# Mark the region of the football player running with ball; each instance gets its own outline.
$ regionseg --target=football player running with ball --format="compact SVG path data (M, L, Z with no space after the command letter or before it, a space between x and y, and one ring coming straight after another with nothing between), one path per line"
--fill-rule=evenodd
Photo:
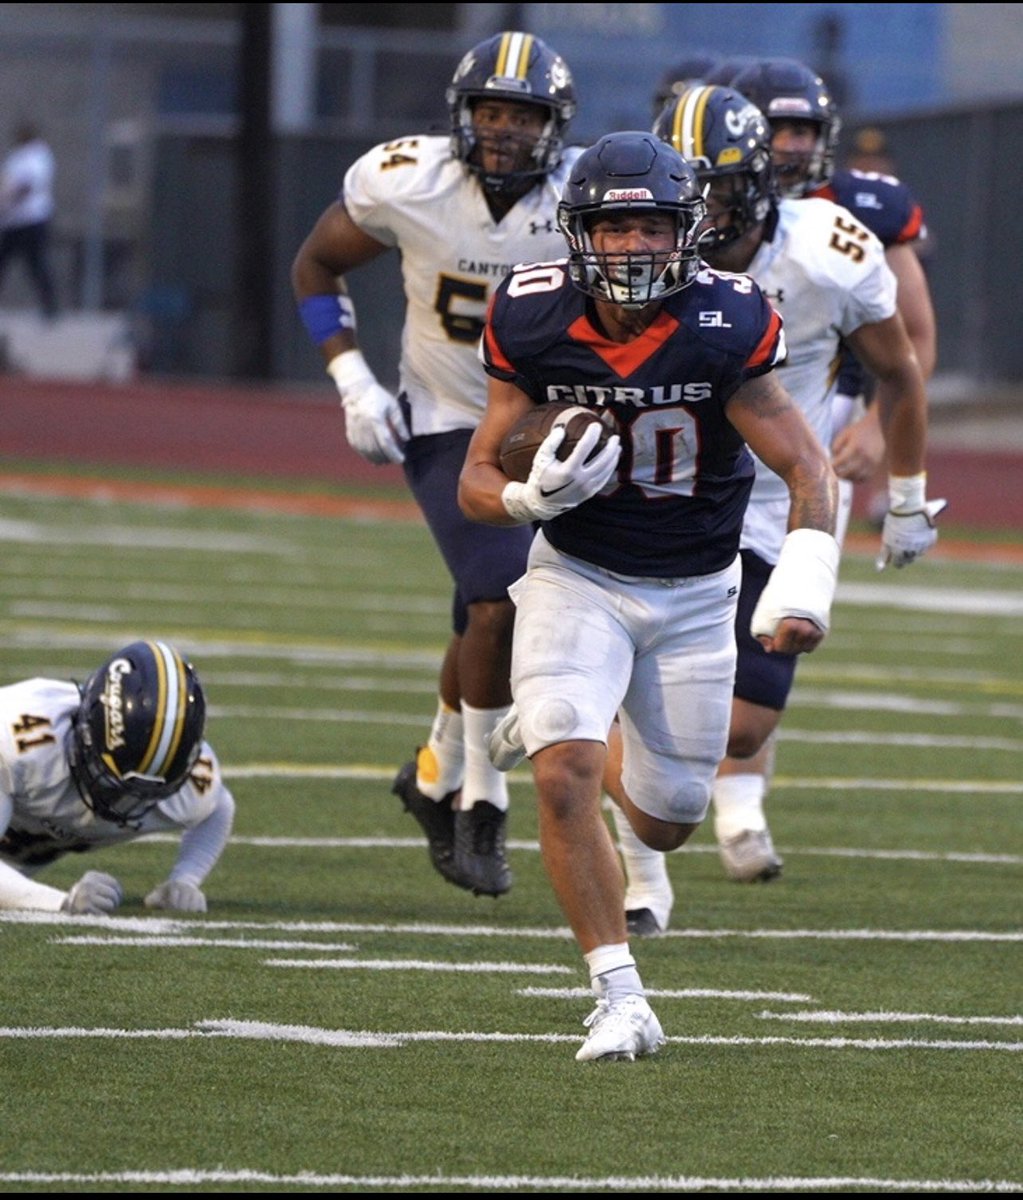
M715 769L726 748L735 661L734 624L740 577L739 534L755 468L746 443L785 481L792 511L785 555L754 617L757 630L772 647L792 654L813 650L826 635L835 580L835 479L822 448L771 370L785 356L781 320L751 279L704 270L697 249L706 209L696 174L674 149L648 133L630 131L604 136L574 163L558 213L569 259L519 267L498 287L484 332L483 353L491 379L485 416L470 445L459 490L466 516L498 526L539 524L524 577L511 589L516 606L511 678L515 706L490 739L495 763L506 768L528 753L538 796L541 853L554 890L586 960L597 1001L578 1060L627 1059L657 1051L664 1039L630 951L625 921L623 872L600 806L608 730L620 712L624 746L622 806L639 839L661 851L684 843L707 812ZM555 457L563 432L556 428L538 449L527 482L511 482L499 467L502 438L529 406L565 399L599 410L618 430L592 459L599 428L587 430L565 462Z
M370 150L347 169L340 197L325 210L294 259L292 279L302 318L340 392L349 444L372 463L403 463L406 479L454 582L453 631L440 672L438 705L428 740L398 773L393 788L426 833L432 864L445 879L477 894L501 895L513 883L505 852L507 783L487 758L488 736L510 706L509 665L514 611L506 589L523 572L532 532L528 527L495 529L468 522L457 506L457 477L486 402L486 380L476 351L490 294L514 263L544 261L564 252L554 210L577 150L563 147L564 132L575 111L575 90L568 66L542 40L522 32L504 32L478 44L464 56L447 91L451 136L405 136ZM401 254L406 306L398 396L379 385L357 346L354 309L342 277L392 248Z
M235 806L211 747L203 739L207 703L195 670L174 647L159 641L138 641L115 653L82 684L36 677L0 688L0 908L87 914L108 914L121 904L124 892L117 878L90 869L67 891L33 880L34 873L66 854L103 850L155 832L181 831L180 851L168 877L144 897L147 908L204 913L208 905L201 886L230 839Z

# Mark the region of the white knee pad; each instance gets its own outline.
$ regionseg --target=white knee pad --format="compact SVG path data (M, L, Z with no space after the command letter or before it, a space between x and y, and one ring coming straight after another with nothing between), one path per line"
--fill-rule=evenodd
M529 756L550 745L576 740L607 741L608 723L603 715L596 707L565 697L546 697L534 702L520 691L516 696L522 740Z

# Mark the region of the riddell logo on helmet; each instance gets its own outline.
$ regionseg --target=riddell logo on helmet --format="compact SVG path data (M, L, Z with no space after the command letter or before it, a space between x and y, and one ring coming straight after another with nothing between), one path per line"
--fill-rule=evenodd
M805 97L778 97L770 101L769 112L771 116L787 114L806 114L812 112L810 102Z
M654 201L654 197L651 191L645 188L627 188L625 189L610 189L604 193L603 201L608 202Z
M112 751L126 746L124 719L122 677L132 672L132 664L128 659L114 659L108 667L106 683L101 699L105 715L105 737L107 749Z

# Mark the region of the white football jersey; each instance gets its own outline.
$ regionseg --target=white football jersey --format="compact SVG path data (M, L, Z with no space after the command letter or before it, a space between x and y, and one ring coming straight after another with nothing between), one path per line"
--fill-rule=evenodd
M0 820L0 860L27 874L68 851L88 850L129 841L148 833L189 830L200 824L222 804L234 804L223 782L219 763L209 744L204 741L196 767L182 788L149 811L140 821L126 828L100 818L83 803L69 771L66 748L71 735L71 718L81 699L75 683L42 678L34 678L0 688L0 813L11 813L5 828Z
M783 318L788 355L776 376L798 405L826 450L830 446L832 426L832 402L836 389L840 337L864 325L888 319L896 310L896 279L885 261L883 244L843 207L823 199L780 200L778 222L772 241L762 243L747 270ZM772 564L777 561L788 526L789 492L783 480L755 457L756 477L744 523L741 544Z
M359 158L345 174L342 198L350 218L371 237L400 251L406 304L400 368L400 386L411 406L413 436L477 426L486 403L487 381L476 352L492 290L516 263L545 261L564 256L568 247L556 224L556 208L570 169L582 148L566 148L559 168L539 182L496 224L477 178L451 155L448 136L403 137L376 147Z

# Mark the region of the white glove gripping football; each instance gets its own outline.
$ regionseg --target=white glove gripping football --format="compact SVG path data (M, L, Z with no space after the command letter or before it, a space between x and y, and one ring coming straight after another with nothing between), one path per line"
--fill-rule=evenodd
M565 435L565 426L555 426L537 448L528 479L523 483L510 481L502 491L502 501L508 514L522 523L551 519L575 507L598 493L607 483L614 471L621 453L620 437L613 433L602 448L590 461L586 461L601 436L600 426L594 422L585 429L569 456L563 461L557 460L556 453Z
M823 531L808 529L796 529L788 533L783 543L779 558L757 603L751 621L751 631L754 636L775 636L780 622L787 617L803 618L812 622L826 634L829 628L830 611L836 587L840 548L832 535Z
M70 889L61 907L61 911L70 914L102 914L111 912L120 905L124 897L123 888L113 876L97 871L89 871Z
M881 550L876 561L877 570L883 570L889 563L897 569L907 566L935 544L938 537L935 520L948 504L946 500L925 501L926 473L911 476L889 476L889 496L890 506L883 523Z
M194 884L185 880L169 879L159 885L145 897L144 903L147 908L165 909L186 912L207 912L207 903L204 893Z
M345 431L348 442L359 454L374 464L404 462L403 446L408 437L405 420L396 398L378 383L360 351L352 349L335 356L325 368L334 380L340 394L345 417Z

